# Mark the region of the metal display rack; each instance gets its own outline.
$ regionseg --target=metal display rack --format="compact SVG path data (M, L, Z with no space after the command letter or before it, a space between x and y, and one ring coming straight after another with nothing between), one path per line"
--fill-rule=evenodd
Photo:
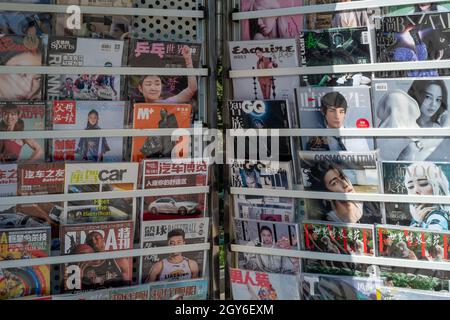
M65 74L96 74L137 75L143 74L168 76L173 75L191 75L200 77L198 81L199 120L201 120L204 128L183 129L186 133L196 137L205 135L205 128L216 128L216 98L214 81L208 81L214 78L216 61L215 42L215 25L209 17L215 17L215 1L201 0L163 0L155 2L150 0L135 1L135 7L131 8L80 6L82 14L96 14L133 16L132 26L134 31L134 36L155 40L193 41L202 43L201 59L203 67L198 69L188 68L172 68L88 67L63 67L41 66L37 67L15 66L0 66L0 73ZM214 172L209 176L209 187L171 188L152 190L134 190L122 192L109 192L82 194L65 194L4 197L0 198L0 205L50 202L93 199L100 196L104 199L130 197L135 198L147 196L208 193L208 208L211 224L209 241L205 243L173 247L162 247L90 254L51 256L46 258L0 261L0 269L46 264L55 265L73 262L126 257L139 257L147 255L202 250L208 251L208 268L204 277L209 278L209 299L219 299L218 220L218 199ZM154 129L150 130L128 129L118 130L91 130L0 132L0 140L11 139L39 138L46 139L66 137L122 137L145 136L166 136L172 134L173 129ZM67 5L0 3L0 11L10 11L66 13ZM52 291L58 288L57 281L52 280ZM171 29L165 24L170 20ZM154 35L150 30L157 30Z
M327 12L384 7L425 3L438 3L444 1L438 0L431 1L409 0L366 0L265 10L244 12L239 12L240 0L222 2L222 9L225 13L223 27L224 37L223 41L224 55L223 59L224 69L228 72L225 76L224 83L224 101L233 100L232 79L237 78L247 78L263 76L288 76L312 74L349 73L387 71L438 69L450 68L450 60L411 62L377 63L342 65L334 65L311 67L235 70L231 70L227 41L240 41L240 21L247 19ZM226 286L225 291L227 300L232 298L228 267L235 267L236 257L238 252L332 261L384 266L402 267L449 271L450 264L445 262L423 261L349 255L341 255L335 254L256 247L233 244L233 225L234 209L232 204L234 195L250 195L284 197L302 199L315 199L361 201L370 201L384 203L392 202L411 203L433 203L450 204L450 196L423 196L380 194L344 194L328 192L317 192L294 190L257 189L228 187L225 191L225 217L226 243L230 243L226 252ZM278 129L253 130L259 135L265 136L275 133L281 137L323 136L360 137L400 137L404 136L437 137L450 137L450 130L446 128L400 129L371 128L367 129ZM225 139L240 136L246 136L245 130L235 130L229 129ZM230 170L225 165L224 176L229 179ZM231 185L226 181L225 186Z

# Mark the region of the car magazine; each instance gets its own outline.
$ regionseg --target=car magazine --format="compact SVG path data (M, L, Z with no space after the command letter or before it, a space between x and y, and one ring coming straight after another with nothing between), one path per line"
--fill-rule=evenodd
M271 39L269 40L247 41L229 41L229 51L231 62L231 70L237 70L267 69L280 68L293 68L298 67L298 58L295 39ZM239 100L288 100L292 103L293 89L299 86L299 76L262 76L260 77L238 78L233 80L233 85L234 99Z
M247 219L266 221L287 222L296 222L297 220L295 209L295 200L291 198L266 197L262 196L254 196L234 195L234 201L235 217Z
M197 279L177 281L161 282L155 282L149 284L150 288L150 300L207 300L208 296L208 280L205 278L201 279Z
M0 131L38 131L45 130L45 102L37 101L0 101ZM13 162L35 162L44 161L45 157L45 139L18 139L12 140L6 139L0 140L0 162L4 163Z
M122 222L115 222L95 223L71 225L62 225L60 230L61 246L61 254L82 254L100 252L104 252L133 249L133 221L124 221ZM116 258L114 259L105 259L81 262L67 263L61 266L62 274L62 291L66 293L71 292L94 290L107 288L128 286L132 284L133 264L133 258Z
M117 40L99 39L80 38L64 36L49 36L47 64L51 66L74 67L120 67L122 64L122 60L124 52L124 41ZM121 81L120 76L114 75L61 74L48 75L47 80L47 100L121 100Z
M195 161L187 159L180 162L174 162L171 160L143 160L142 189L177 188L203 186L208 186L208 164L207 159L200 161ZM142 198L141 208L143 221L154 220L197 218L203 217L207 211L207 193L199 194L185 194L165 196L147 196Z
M299 300L299 281L298 277L293 275L277 274L254 271L243 270L234 268L230 268L231 289L233 296L233 300Z
M41 258L50 256L50 227L28 228L20 227L22 228L14 228L0 229L0 261L11 260ZM17 298L28 296L46 296L50 294L50 265L40 265L38 266L0 269L0 300Z
M291 16L267 17L256 19L240 20L241 36L241 40L259 40L289 38L295 38L303 28L303 15L293 15ZM302 4L302 0L273 0L269 1L265 0L240 0L240 12L286 8L293 7L300 7Z
M364 129L373 127L372 122L370 91L370 87L322 87L318 88L312 87L301 87L295 89L295 99L300 121L300 128L305 129L316 129L323 128L336 129L353 128ZM374 143L372 138L329 137L305 137L301 139L302 141L302 150L313 151L343 151L362 152L369 151L374 149Z
M292 181L292 162L281 162L271 163L267 165L262 162L250 161L241 161L237 160L230 165L231 175L231 186L241 188L255 188L278 189L292 189L293 182Z
M178 252L166 254L157 254L141 257L140 276L142 283L147 283L163 281L173 281L200 278L205 275L207 264L207 251L202 250L190 252ZM146 221L142 222L141 233L141 248L149 248L166 247L193 244L206 243L209 233L209 218L201 218L199 219L173 220L159 221Z
M113 129L124 129L125 114L127 110L127 103L118 101L52 101L52 120L53 130L90 130ZM109 137L85 137L79 138L53 139L51 157L53 161L79 161L102 162L115 162L124 160L124 138L117 137L113 138Z

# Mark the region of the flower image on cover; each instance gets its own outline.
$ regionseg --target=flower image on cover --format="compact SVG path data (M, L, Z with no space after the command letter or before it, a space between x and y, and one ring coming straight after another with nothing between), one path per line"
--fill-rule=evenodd
M122 64L122 59L124 51L124 41L116 40L80 38L62 36L50 36L48 43L48 51L47 62L49 66L78 67L120 67ZM112 75L62 74L48 75L47 80L47 100L120 100L121 96L121 81L120 76Z
M163 281L174 281L201 278L205 275L207 264L207 251L203 250L188 252L178 252L166 254L157 254L141 257L140 278L143 283L147 283ZM165 247L194 244L206 243L209 235L209 218L202 218L198 219L175 220L157 221L145 221L141 223L141 248Z
M435 231L427 229L422 229L385 225L378 225L376 228L377 235L378 249L377 255L381 257L399 258L403 259L445 262L449 261L449 250L448 241L450 236L450 232L446 231Z
M187 104L155 104L139 103L134 105L133 129L165 129L190 128L192 112L192 106ZM132 144L132 151L131 155L132 161L138 162L144 159L153 158L187 158L190 145L190 136L179 136L177 141L173 141L171 136L150 136L146 137L133 137Z
M377 287L384 285L384 280L372 277L360 277L324 275L316 274L310 274L304 273L301 277L301 294L303 300L376 300Z
M53 130L90 130L113 129L123 129L124 125L126 109L126 102L114 101L52 101L52 120ZM60 139L56 138L52 140L52 150L51 157L53 161L76 161L107 162L122 161L124 156L123 138L118 137L114 138L108 137L83 137L79 138L64 138Z
M373 225L355 224L329 223L312 221L303 221L304 243L304 249L310 251L336 254L355 255L374 256L374 230Z
M190 280L167 282L158 282L149 284L150 288L150 300L207 300L208 290L208 279L194 279Z
M174 162L171 160L143 160L142 189L175 188L208 186L208 165L207 161L195 161L187 159L180 162ZM204 216L207 211L206 194L192 194L161 196L147 196L142 198L142 221L174 219L197 218Z
M431 196L446 196L450 195L450 188L449 184L450 174L450 163L432 162L383 162L384 193L391 194L403 194ZM417 203L389 203L384 203L386 214L386 224L399 225L415 227L434 230L448 231L450 226L450 206L443 204Z
M428 128L445 128L450 127L450 121L448 109L449 101L448 91L450 87L450 78L446 77L438 78L422 78L380 79L374 80L372 89L375 127L384 128L407 128L411 129ZM377 138L377 146L380 150L380 157L384 160L393 161L412 160L449 161L450 157L447 151L450 146L450 139L442 137L407 137L403 138Z
M332 129L357 128L362 130L366 128L373 128L372 119L370 89L369 87L322 87L318 88L312 87L301 87L295 89L295 96L300 122L300 128L305 129L310 129L327 128ZM302 139L302 150L313 151L345 151L362 152L369 151L374 149L373 138L330 137L306 137Z
M50 227L28 228L23 228L17 229L9 228L0 230L0 261L9 260L28 259L48 257L50 254ZM17 298L27 296L45 296L50 295L50 265L40 265L38 266L0 269L0 300Z
M385 7L386 14L391 15L408 15L424 13L437 12L445 12L450 11L450 1L444 1L437 3L418 3L413 5L409 5L393 6Z
M298 59L295 39L272 39L270 40L248 41L229 41L229 50L232 70L272 69L275 68L291 68L298 67ZM234 98L237 100L289 100L292 104L292 96L294 88L299 87L299 76L280 76L275 77L269 76L260 76L262 77L237 78L233 80L233 86Z
M235 216L240 218L257 220L283 222L295 222L296 218L295 209L295 202L293 198L275 198L260 196L254 196L254 197L239 195L234 195Z
M109 300L149 300L149 286L148 284L145 284L141 285L128 287L114 288L109 289Z
M121 222L95 223L72 225L62 225L60 230L61 244L61 253L65 255L68 254L83 254L99 252L106 252L133 249L133 221L125 221ZM69 263L62 265L62 283L63 292L75 292L81 290L95 290L116 287L128 286L132 284L133 264L133 258L117 258L113 259L108 259Z
M266 164L262 162L250 161L241 161L237 160L232 163L230 167L231 173L231 187L252 188L281 189L285 189L287 190L292 189L293 182L292 181L292 162L273 162Z
M264 272L243 270L234 268L230 268L231 287L233 296L233 300L300 300L299 289L299 280L297 276L291 275L268 273Z
M10 35L17 35L22 36L31 35L35 35L39 36L51 34L52 30L52 14L48 13L17 12L4 11L0 11L0 33Z
M0 101L0 131L39 131L45 129L45 102L35 101ZM18 139L12 140L6 139L0 140L0 162L32 162L43 161L45 157L45 139L39 139L27 138L25 139Z
M375 25L376 58L378 62L409 62L439 60L445 60L450 58L450 53L448 46L450 39L448 34L450 22L448 13L425 13L403 16L387 16L377 19ZM376 77L426 77L444 75L448 74L448 70L442 70L430 69L428 70L388 71L378 73Z
M392 287L381 286L376 288L376 300L450 300L450 293L445 291L439 292L432 292L424 290L417 290L404 288Z
M66 170L65 193L116 192L133 190L137 190L138 170L138 163L111 163L99 165L92 163L66 163ZM98 198L89 200L69 201L64 203L64 213L63 222L66 224L72 224L92 222L101 222L135 220L136 212L136 198L128 198L104 199Z
M256 19L241 20L240 24L241 30L241 40L257 40L289 38L294 38L298 36L303 27L303 15L294 15L292 16L266 17ZM302 5L302 0L241 0L240 11L241 12L263 10L269 10L282 8L299 7Z

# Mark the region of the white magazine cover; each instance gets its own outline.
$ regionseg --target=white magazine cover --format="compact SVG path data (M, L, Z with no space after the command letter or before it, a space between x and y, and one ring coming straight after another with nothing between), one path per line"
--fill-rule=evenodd
M262 196L254 196L234 195L234 200L235 216L239 218L284 222L295 222L296 218L295 209L295 200L292 198L266 197Z
M298 276L292 275L268 273L256 271L252 271L230 268L231 287L234 300L300 300L299 289L299 281Z

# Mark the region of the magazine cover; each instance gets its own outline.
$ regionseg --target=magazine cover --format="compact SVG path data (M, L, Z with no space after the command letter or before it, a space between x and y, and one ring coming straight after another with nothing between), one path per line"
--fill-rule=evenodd
M381 286L376 288L376 300L450 300L450 293L445 291L439 292L432 292L424 290L417 290L404 288L392 287Z
M172 128L190 128L192 112L192 106L187 104L149 104L143 103L134 105L133 129L149 129ZM190 145L190 136L179 136L177 141L173 141L171 136L151 136L147 137L133 137L132 150L132 161L138 162L144 159L153 158L187 158Z
M148 284L145 284L141 285L128 287L114 288L109 289L109 300L149 300L149 286Z
M297 220L295 210L295 199L291 198L263 197L265 196L254 196L234 195L234 199L235 217L247 219L267 221L286 222L296 222Z
M185 162L176 163L169 160L143 160L142 189L152 189L178 187L176 188L202 186L207 186L208 182L208 165L207 161L196 161L188 160ZM142 210L142 217L143 221L154 220L179 219L180 218L185 219L186 217L197 218L204 216L207 211L207 194L185 194L183 195L159 196L151 196L143 197L141 206Z
M176 281L170 282L150 283L150 300L207 300L208 296L208 279L195 279L193 280Z
M230 268L231 289L233 296L233 300L300 300L299 289L299 281L298 277L293 275L277 274L254 271L252 271Z
M449 102L448 91L450 87L450 78L446 77L436 78L423 78L378 79L373 81L373 102L375 126L382 128L441 128L450 127L450 122L447 110ZM450 139L444 138L404 137L406 138L377 138L377 145L380 150L380 155L383 160L391 161L400 160L419 160L442 161L450 160L447 150L450 146Z
M232 70L270 69L277 68L289 68L298 67L298 59L295 39L272 39L270 40L248 41L229 41L229 47ZM262 76L263 77L243 78L233 79L234 97L237 100L288 100L292 102L293 89L299 86L299 76L284 76L280 77Z
M290 112L288 100L278 100L276 101L228 101L229 120L231 129L282 129L291 127ZM277 154L272 154L272 146L270 136L265 143L261 139L257 139L257 150L254 151L262 152L271 157L275 157L281 160L286 161L292 160L290 143L291 139L287 137L277 137L278 141L279 149L274 151ZM238 143L243 140L235 136L234 141L235 155L239 147ZM245 149L245 157L249 159L249 150ZM252 146L252 143L248 142L249 148Z
M378 255L382 257L389 257L413 260L420 260L446 262L450 260L448 258L449 252L448 240L450 236L450 232L446 231L434 231L427 229L422 229L385 225L376 226L378 249Z
M56 4L72 4L84 6L96 6L115 7L132 7L133 3L133 0L55 0Z
M142 283L146 283L162 281L173 281L200 278L205 275L207 264L207 253L204 249L203 251L185 252L181 252L166 254L158 254L141 257L140 276ZM162 221L146 221L142 222L141 235L141 248L164 247L202 243L207 242L209 231L209 218L201 218L199 219L174 220Z
M76 254L128 250L133 249L133 221L126 221L122 222L94 223L87 224L69 225L62 225L60 230L61 246L61 254ZM62 265L63 283L62 288L64 292L75 292L78 290L94 290L115 287L129 286L132 282L133 266L133 258L115 258L117 259L96 260L92 261L69 263Z
M49 37L47 62L49 66L88 67L120 67L122 64L122 59L124 51L124 42L119 40L95 39L58 36ZM57 75L48 75L47 80L47 96L48 100L120 100L121 84L120 76L112 75L74 75L61 74Z
M439 12L446 12L450 11L450 1L443 1L438 3L418 3L413 5L409 5L395 6L384 7L385 15L408 15L424 13Z
M43 39L35 35L30 35L24 36L0 34L0 66L42 66L45 54L45 49L43 43ZM42 81L42 76L37 74L0 74L0 100L15 101L22 101L39 100L43 99L42 90L43 90Z
M138 163L114 163L102 164L100 168L98 164L90 163L78 163L78 164L66 163L65 193L78 193L122 191L133 190L137 190L138 170ZM101 222L135 220L136 204L136 198L119 198L115 199L98 199L74 201L69 201L64 203L64 216L63 220L65 224L71 224L93 222Z
M376 291L378 287L384 285L384 280L372 277L359 277L310 274L304 273L301 277L301 290L302 300L377 300Z
M450 176L450 163L432 162L383 162L384 193L391 194L400 194L421 195L428 196L432 195L441 196L446 196L450 194L450 188L449 184ZM406 203L385 203L386 220L386 224L408 226L436 230L448 231L450 226L450 207L444 204L414 203L410 204Z
M0 11L0 34L25 36L28 35L35 35L39 36L51 34L52 30L52 14L48 13L22 12L4 11Z
M0 164L0 197L17 196L17 164Z
M450 59L450 53L448 46L450 40L449 35L449 20L450 16L446 13L424 13L404 16L386 16L375 20L375 30L376 56L377 62L398 62L440 60ZM426 77L444 75L448 74L448 70L440 70L432 69L430 70L386 71L377 73L377 77Z
M231 187L254 188L283 189L291 190L293 185L292 178L293 174L291 162L277 162L274 167L271 164L267 165L261 162L249 161L245 162L239 161L235 161L230 165L231 173Z
M280 274L289 274L294 275L299 274L300 270L300 258L288 257L271 255L267 255L252 253L248 253L238 252L237 255L238 267L241 269L263 272L268 272Z
M300 128L304 129L309 128L313 129L322 128L336 129L351 128L360 128L358 129L373 128L372 121L370 87L322 87L318 88L312 87L301 87L295 89L295 98L300 121ZM373 138L330 137L305 137L301 139L302 141L302 150L315 151L343 151L362 152L369 151L374 149Z
M52 296L52 300L109 300L109 289L104 289L100 290L90 291L85 292L81 292L65 294L54 295Z
M52 120L53 130L90 130L113 129L123 129L124 125L126 109L126 102L112 101L53 101ZM124 138L98 137L87 137L83 138L61 139L53 139L52 146L52 161L78 161L107 162L122 161L124 156Z
M241 20L240 23L242 40L263 40L268 39L295 38L303 28L303 15L293 15L290 16L266 17L257 19ZM265 0L241 0L240 5L240 12L277 9L292 7L300 7L302 4L302 0L273 0L269 1Z
M326 223L318 221L304 221L302 225L304 234L304 246L305 250L319 252L338 254L374 256L374 232L373 225L363 224Z
M0 261L8 260L27 259L48 257L50 254L50 227L42 227L40 228L0 229ZM0 300L16 298L35 295L40 296L45 296L50 295L50 265L41 265L28 267L0 269Z
M19 102L21 101L0 101L0 131L36 131L45 130L45 102L35 101ZM45 157L45 139L30 139L20 139L12 140L4 139L0 140L0 162L25 162L23 161L34 162L43 161Z

